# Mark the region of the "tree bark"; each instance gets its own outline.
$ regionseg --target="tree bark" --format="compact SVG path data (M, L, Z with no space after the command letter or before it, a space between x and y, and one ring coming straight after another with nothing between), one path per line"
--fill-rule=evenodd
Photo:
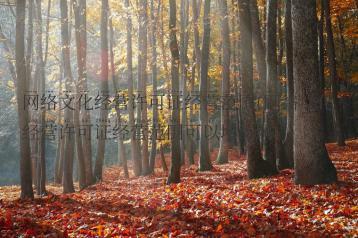
M203 22L204 28L202 44L201 56L200 79L200 96L200 111L199 115L200 119L200 132L199 167L199 171L205 171L210 170L213 168L211 163L209 151L209 144L208 137L206 131L209 125L207 106L208 108L208 75L209 61L210 39L210 33L211 29L210 24L210 0L205 0L204 5L204 11Z
M294 116L294 152L295 184L313 184L332 183L337 181L336 169L330 160L324 142L321 111L321 99L323 96L321 88L321 82L318 80L317 29L316 1L296 0L292 2L292 18L293 40L293 62L294 68L293 72L294 82L294 97L295 101Z
M170 172L168 177L167 184L178 183L180 182L180 161L181 157L180 144L180 111L178 106L172 105L171 112L171 123L170 127L171 139L171 161ZM176 34L176 0L170 0L169 3L170 10L169 17L170 43L171 59L171 95L173 99L179 99L179 62L180 58L179 53L179 49Z

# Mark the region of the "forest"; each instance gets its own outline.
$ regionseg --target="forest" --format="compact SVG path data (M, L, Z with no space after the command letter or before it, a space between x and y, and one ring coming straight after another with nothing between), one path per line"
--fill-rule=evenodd
M46 0L0 0L0 237L358 237L358 218L358 0Z

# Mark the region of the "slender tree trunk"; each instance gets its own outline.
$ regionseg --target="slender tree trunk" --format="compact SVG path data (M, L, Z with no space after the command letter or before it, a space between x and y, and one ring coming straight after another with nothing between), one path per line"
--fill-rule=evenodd
M345 139L342 116L342 109L337 95L338 93L338 77L336 69L336 57L335 52L333 35L331 23L330 4L330 0L323 0L323 4L324 8L326 24L327 38L327 49L329 65L330 76L331 82L332 102L333 114L334 125L336 134L337 143L340 147L345 145Z
M109 21L109 28L110 32L109 33L110 41L109 39L110 46L110 58L111 72L111 76L115 93L116 96L120 91L117 82L117 78L115 73L114 52L113 47L114 49L114 33L113 29L112 18L110 18ZM118 155L119 161L120 161L123 168L125 178L129 178L129 173L127 164L127 160L125 152L125 147L123 142L123 138L119 134L118 141ZM117 119L117 124L121 129L122 127L122 122L121 118L120 109L118 106L115 106L116 113Z
M210 0L205 0L204 7L204 13L203 20L204 30L203 35L201 56L200 79L200 104L200 134L199 167L199 171L205 171L210 170L213 168L211 163L209 151L209 143L208 138L207 131L209 124L207 106L208 108L208 75L209 61L210 39L210 33L211 29L210 24Z
M160 155L162 167L164 172L168 171L168 169L165 159L163 148L162 144L160 144Z
M127 31L127 53L126 57L127 65L127 69L128 91L128 106L129 122L129 126L131 130L135 130L134 122L135 118L134 117L134 106L133 102L134 98L133 93L133 75L132 52L132 22L130 10L129 0L125 0L125 5L127 9L127 27L126 25ZM136 140L136 133L132 131L130 140L131 148L131 156L134 166L134 172L135 176L140 176L142 169L142 165L140 159L140 153L139 146Z
M228 18L227 0L219 0L219 4L221 21L222 48L223 61L222 66L223 70L222 71L222 90L221 121L221 132L222 134L220 140L220 147L217 160L217 163L221 164L229 162L228 161L229 137L229 112L230 108L228 107L229 103L230 91L230 34Z
M183 99L187 98L187 89L188 67L188 58L187 54L188 48L188 42L189 34L188 29L189 16L188 18L189 12L188 14L189 8L189 2L186 0L181 0L180 7L181 11L180 16L180 53L181 51L180 57L181 79L181 91ZM187 105L186 100L182 100L181 113L181 128L185 129L187 125ZM187 138L185 133L182 133L182 137L180 142L181 144L181 164L185 164L185 154Z
M73 78L71 71L70 52L70 48L68 16L68 8L66 0L60 0L61 20L61 28L62 50L62 57L64 69L65 86L65 90L68 92L72 91ZM74 145L74 138L73 131L69 130L65 133L65 141L63 163L63 193L71 193L75 191L73 181L73 167ZM73 122L73 112L70 108L66 108L64 117L65 121L65 127L72 128L74 127Z
M179 107L172 105L171 112L171 123L170 127L171 141L171 161L170 172L168 177L167 184L176 183L180 183L180 158L181 160L180 152L180 113ZM169 3L170 8L169 15L170 42L171 60L171 92L173 100L179 98L179 62L180 58L179 53L179 49L176 34L176 0L170 0Z
M257 129L254 107L253 82L253 70L252 47L252 37L249 0L238 0L240 9L239 11L240 23L240 31L241 41L240 54L241 58L240 63L240 67L242 82L241 100L242 104L242 113L245 135L247 154L247 163L248 175L249 179L262 177L267 175L267 163L262 159L260 149L260 144Z
M36 28L35 33L36 45L35 50L36 48L36 62L35 77L37 81L37 90L40 95L46 95L45 88L45 76L43 56L42 39L42 19L41 2L40 0L36 0L36 6L35 13L36 22L35 26ZM40 123L41 132L39 133L38 144L39 145L38 150L38 159L36 165L36 187L37 195L42 195L46 193L46 189L45 187L46 181L45 144L45 124L46 108L42 108L39 112L38 116L38 120Z
M285 34L286 55L286 66L287 88L287 114L286 133L283 146L285 154L285 160L279 160L278 165L279 169L289 168L293 168L293 123L294 101L294 93L293 70L293 59L292 36L292 28L291 5L291 0L286 0L285 13L285 29L286 35ZM282 157L279 158L282 159Z
M150 173L149 168L149 162L148 139L148 127L147 108L147 104L146 100L147 96L147 45L147 30L148 16L147 11L148 5L147 0L140 0L139 3L139 21L138 40L139 48L140 52L138 56L138 74L139 78L138 80L140 85L138 93L144 99L138 106L137 112L141 113L141 119L139 125L143 127L142 133L143 137L141 145L142 163L142 174L147 175Z
M101 15L101 64L101 92L105 95L109 93L108 90L108 27L108 0L102 0ZM105 151L106 138L101 134L98 140L98 144L97 155L95 165L94 174L96 181L101 181L103 173L103 167ZM100 115L100 121L99 125L101 130L106 130L106 123L108 115L108 103L104 102L101 106Z
M150 6L151 32L151 45L152 53L151 66L152 76L153 94L155 98L158 96L157 83L157 43L156 38L157 28L156 26L158 22L157 20L159 16L159 11L161 3L161 1L158 2L158 9L157 16L155 16L155 11L154 0L151 0ZM158 116L158 106L154 105L152 108L152 126L153 130L152 131L151 143L150 162L149 160L150 168L150 173L154 172L155 165L155 161L157 149L157 128L159 127Z
M293 61L294 69L293 73L294 81L294 96L295 100L294 117L294 148L295 184L312 184L331 183L337 181L336 169L330 160L324 142L321 111L322 96L321 83L318 79L317 31L316 24L317 24L316 5L316 1L296 0L292 2L292 18L293 40Z
M16 34L15 49L16 71L17 79L16 86L16 93L18 109L18 120L20 132L20 153L21 157L20 164L20 174L21 192L20 199L33 199L34 197L32 186L31 161L30 153L29 132L28 130L24 130L28 125L29 121L28 110L25 106L23 98L27 90L27 85L25 51L25 43L24 39L25 33L25 13L26 1L16 1Z

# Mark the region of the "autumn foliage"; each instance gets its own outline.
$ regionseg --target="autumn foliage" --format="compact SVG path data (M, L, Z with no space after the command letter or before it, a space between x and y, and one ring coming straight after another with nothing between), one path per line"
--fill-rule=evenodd
M0 237L15 237L19 235L23 237L39 237L51 234L55 237L121 237L125 236L150 237L195 237L199 236L244 237L260 235L269 235L283 237L305 236L314 237L337 236L347 235L353 237L358 235L357 228L358 209L357 196L358 140L348 142L344 148L331 144L326 145L338 171L339 183L332 185L297 186L292 183L293 171L285 170L275 177L253 180L246 179L246 162L244 158L239 158L235 152L230 152L230 163L226 165L216 165L212 172L196 173L197 166L185 167L182 172L182 182L175 185L165 185L166 175L157 165L156 174L149 177L132 178L128 180L124 179L120 167L112 167L105 170L104 182L90 187L78 193L67 195L60 195L61 191L59 187L50 186L51 195L41 198L37 198L33 201L17 201L19 187L2 187L0 205ZM216 153L212 153L212 159L216 158Z

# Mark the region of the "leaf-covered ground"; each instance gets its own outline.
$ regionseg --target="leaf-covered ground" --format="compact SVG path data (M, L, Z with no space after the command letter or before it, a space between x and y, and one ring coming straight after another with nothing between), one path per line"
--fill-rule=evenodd
M234 152L230 153L231 162L226 165L215 165L213 172L197 173L195 166L185 167L182 171L182 183L169 186L165 185L166 175L158 169L155 176L132 178L128 180L123 179L120 167L106 168L104 181L83 191L68 195L61 195L61 187L52 185L48 187L52 193L48 196L30 201L21 202L15 199L20 195L18 187L0 187L0 237L32 236L61 237L132 237L204 237L208 236L227 237L250 237L264 234L273 237L286 237L307 236L314 237L339 236L357 237L358 210L357 187L358 172L358 140L349 142L347 146L339 148L332 144L326 145L337 168L340 182L334 185L306 186L296 186L292 183L293 171L285 170L275 177L255 180L246 180L246 164L244 158L239 158ZM214 160L216 154L211 156Z

